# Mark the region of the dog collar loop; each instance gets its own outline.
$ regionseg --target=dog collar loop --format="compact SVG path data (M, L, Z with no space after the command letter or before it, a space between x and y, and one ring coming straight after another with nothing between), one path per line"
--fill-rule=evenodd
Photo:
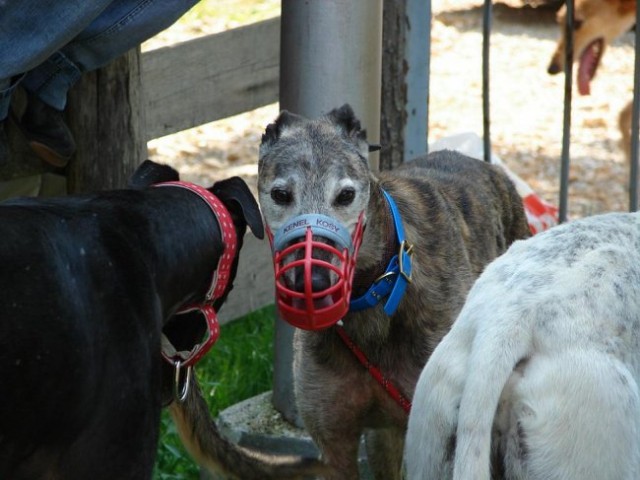
M206 188L187 182L176 181L172 182L165 182L154 185L159 187L166 186L172 186L186 189L198 195L209 207L214 214L220 228L224 250L212 275L210 286L202 303L184 306L175 315L200 314L204 317L206 324L206 332L203 341L197 344L190 350L176 350L166 336L162 335L162 355L167 361L175 366L179 363L181 367L190 367L198 361L209 351L220 335L220 328L216 312L213 306L214 301L223 295L230 280L233 262L237 249L237 237L235 229L230 213L221 201Z
M384 274L380 276L362 296L350 302L349 311L359 311L376 306L385 298L388 298L383 308L386 315L392 315L396 310L406 290L407 286L411 281L413 245L406 242L400 213L393 199L386 191L381 190L386 199L393 219L397 240L400 246L398 253L391 258Z
M162 347L162 354L166 361L176 366L179 361L183 367L190 367L196 364L212 347L220 336L220 327L216 312L211 305L194 305L184 308L175 314L177 316L196 315L204 318L206 325L205 335L202 341L196 344L189 350L177 350L165 334L161 335Z

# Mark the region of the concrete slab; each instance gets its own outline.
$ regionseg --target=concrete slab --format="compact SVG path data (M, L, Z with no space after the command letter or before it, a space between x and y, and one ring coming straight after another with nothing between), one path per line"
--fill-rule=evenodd
M285 420L279 412L274 408L271 400L272 392L268 391L229 407L220 413L217 422L222 434L239 445L267 453L278 454L294 454L308 456L319 456L319 451L305 430L296 426ZM369 480L373 479L366 462L366 456L363 443L360 445L360 466L361 480ZM200 480L224 480L220 477L216 477L203 473Z

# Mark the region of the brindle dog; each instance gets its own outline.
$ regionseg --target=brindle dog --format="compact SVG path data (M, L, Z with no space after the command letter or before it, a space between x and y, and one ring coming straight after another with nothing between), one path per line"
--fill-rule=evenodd
M365 224L363 240L357 257L352 299L361 296L385 270L390 259L398 250L395 228L383 189L396 201L408 243L413 244L412 279L395 313L387 316L380 305L358 312L350 312L343 318L344 330L369 360L407 398L411 398L418 377L432 351L451 326L463 304L468 290L487 264L503 252L515 240L530 236L521 198L504 172L499 168L453 151L442 151L410 161L395 170L375 173L370 169L367 160L369 149L365 134L349 105L345 105L314 121L283 111L263 135L259 158L259 202L268 228L274 233L291 218L304 214L317 214L334 218L352 232L362 212ZM365 432L368 458L376 479L400 479L407 413L364 368L340 337L337 325L318 331L296 329L294 337L294 376L297 405L305 425L331 470L328 479L358 479L357 451L361 434ZM301 284L294 278L288 278L290 285Z

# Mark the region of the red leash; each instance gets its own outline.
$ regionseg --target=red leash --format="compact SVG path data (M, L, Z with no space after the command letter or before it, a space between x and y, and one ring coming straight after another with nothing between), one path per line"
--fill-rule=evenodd
M337 331L341 338L347 346L354 354L360 362L369 372L374 378L401 407L407 414L411 411L411 403L388 378L386 378L379 368L369 362L369 361L365 355L357 346L339 323L336 327Z

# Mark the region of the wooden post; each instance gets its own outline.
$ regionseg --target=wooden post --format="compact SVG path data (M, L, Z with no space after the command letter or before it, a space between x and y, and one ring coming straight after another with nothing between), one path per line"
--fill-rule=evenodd
M133 171L147 157L144 102L140 70L140 49L134 49L101 69L84 75L81 81L70 92L67 110L69 125L75 137L79 149L67 168L69 192L85 192L124 187Z
M380 134L382 149L380 153L380 170L391 169L416 156L427 152L430 42L431 0L404 0L402 1L385 1L383 13L383 43L382 86Z

